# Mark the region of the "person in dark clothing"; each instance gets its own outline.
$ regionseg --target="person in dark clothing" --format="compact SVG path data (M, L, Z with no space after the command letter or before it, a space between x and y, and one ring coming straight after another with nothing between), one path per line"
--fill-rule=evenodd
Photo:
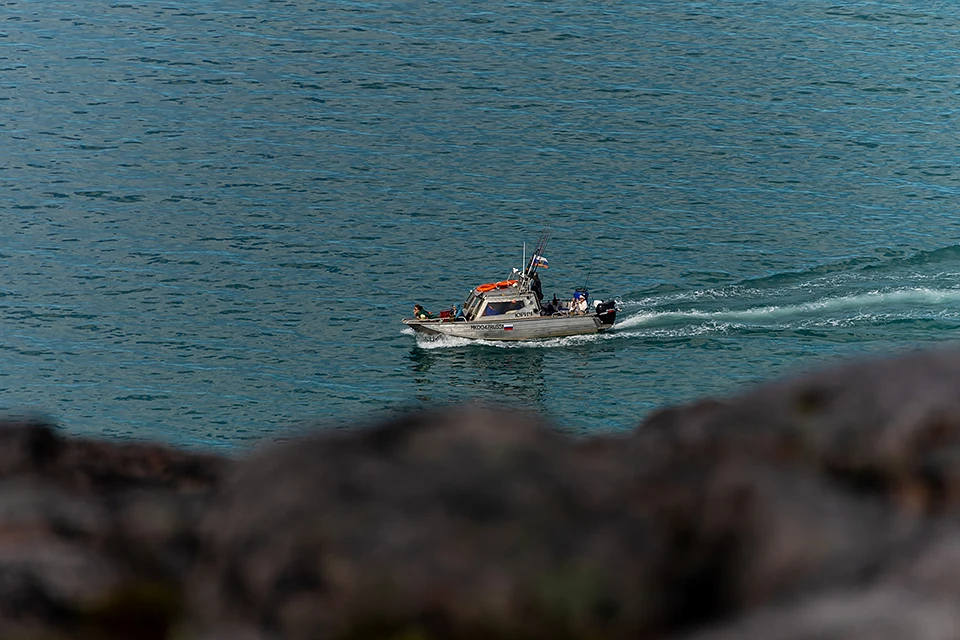
M417 304L414 307L414 314L415 318L420 319L430 319L435 317L433 313L426 311L421 305Z
M532 277L531 284L531 289L535 294L539 303L543 300L542 286L538 274L534 273Z
M555 313L558 311L558 307L559 301L555 294L553 300L544 305L541 310L541 315L547 316Z

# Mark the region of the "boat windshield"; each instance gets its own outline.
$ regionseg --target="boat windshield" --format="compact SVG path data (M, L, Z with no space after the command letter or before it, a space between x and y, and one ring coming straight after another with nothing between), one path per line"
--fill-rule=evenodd
M463 305L463 313L465 318L470 319L474 316L482 300L481 298L476 295L472 290L471 293Z

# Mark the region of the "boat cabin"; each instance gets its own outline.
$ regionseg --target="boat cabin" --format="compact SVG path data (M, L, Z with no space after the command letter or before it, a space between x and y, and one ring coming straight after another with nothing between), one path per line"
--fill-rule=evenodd
M492 285L482 285L471 291L463 306L463 316L468 321L496 320L538 316L541 310L536 296L532 290L522 290L517 281L507 281L493 284L493 288L486 289Z

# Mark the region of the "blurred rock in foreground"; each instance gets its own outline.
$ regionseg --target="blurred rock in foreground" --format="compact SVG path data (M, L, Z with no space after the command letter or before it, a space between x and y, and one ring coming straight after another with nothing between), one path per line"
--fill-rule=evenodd
M336 639L555 639L639 638L812 640L824 638L937 640L960 637L960 350L946 350L853 364L757 388L741 396L662 410L630 434L583 439L566 438L531 414L470 405L410 415L388 423L314 434L233 460L146 444L126 444L62 438L48 424L13 422L0 429L0 638Z

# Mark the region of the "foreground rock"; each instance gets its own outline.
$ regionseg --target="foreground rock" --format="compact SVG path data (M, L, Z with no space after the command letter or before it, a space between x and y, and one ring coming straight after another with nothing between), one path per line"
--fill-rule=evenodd
M31 638L83 637L167 638L185 610L184 577L195 559L197 540L195 524L228 461L211 456L184 453L156 445L105 443L57 437L52 427L40 421L10 421L0 427L0 637Z
M728 402L706 401L698 405L667 410L655 415L643 427L641 437L660 450L658 456L698 455L712 457L743 456L799 465L856 492L884 499L894 507L925 514L954 510L960 502L960 352L953 350L913 354L895 359L862 362L764 386Z
M0 431L0 637L335 639L362 638L680 638L697 639L909 638L919 640L960 637L960 476L960 350L854 364L761 387L738 397L663 410L629 435L588 439L567 439L532 415L471 406L414 414L388 423L317 434L233 460L152 446L65 439L43 424L10 424Z
M423 415L365 432L311 439L264 453L240 465L205 518L203 530L210 554L196 576L204 591L197 614L212 629L230 620L232 633L256 631L283 638L659 637L729 617L755 606L840 585L859 586L870 572L914 541L918 525L874 500L865 500L797 467L774 466L760 461L639 461L625 441L572 442L528 418L476 409Z

